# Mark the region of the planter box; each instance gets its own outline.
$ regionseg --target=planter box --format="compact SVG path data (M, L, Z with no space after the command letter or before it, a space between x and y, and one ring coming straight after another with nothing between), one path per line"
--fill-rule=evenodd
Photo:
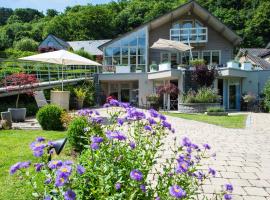
M246 70L251 71L252 69L252 65L253 67L252 63L248 62L243 62L241 65L241 69L244 70Z
M23 122L25 121L26 113L26 108L8 108L8 110L11 114L12 120L12 122Z
M178 107L178 111L182 113L203 113L207 111L207 108L212 107L220 107L220 103L179 103Z
M54 104L59 106L67 111L69 110L69 106L70 92L68 91L51 91L51 104Z
M116 66L116 73L130 73L131 69L130 71L130 66Z
M164 64L159 64L159 71L170 70L171 70L171 63L162 63Z
M142 73L142 70L140 69L141 70L137 69L136 72L137 73Z
M231 61L227 62L227 67L230 68L235 68L239 69L239 63L235 61Z
M205 113L209 116L228 116L228 113L226 112L207 112Z

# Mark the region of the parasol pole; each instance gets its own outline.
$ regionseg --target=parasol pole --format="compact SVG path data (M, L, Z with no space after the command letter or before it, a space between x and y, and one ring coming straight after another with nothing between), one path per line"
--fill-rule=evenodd
M63 82L64 78L63 65L64 65L62 60L62 92L63 90L64 85Z

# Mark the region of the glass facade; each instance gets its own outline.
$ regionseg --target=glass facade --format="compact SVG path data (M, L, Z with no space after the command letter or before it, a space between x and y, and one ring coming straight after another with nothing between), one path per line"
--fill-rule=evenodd
M146 71L147 59L147 28L143 28L126 36L110 44L104 48L105 55L104 61L104 65L107 66L130 66L131 72L136 72L136 70L141 70L144 72Z

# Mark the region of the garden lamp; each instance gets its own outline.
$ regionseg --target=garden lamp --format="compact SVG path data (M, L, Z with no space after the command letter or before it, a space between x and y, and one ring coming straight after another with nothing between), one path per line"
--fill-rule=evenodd
M67 138L65 138L63 139L57 140L52 142L52 146L49 148L48 149L49 156L48 161L52 160L51 159L51 154L49 153L51 149L55 149L56 154L59 155L63 149L67 140Z

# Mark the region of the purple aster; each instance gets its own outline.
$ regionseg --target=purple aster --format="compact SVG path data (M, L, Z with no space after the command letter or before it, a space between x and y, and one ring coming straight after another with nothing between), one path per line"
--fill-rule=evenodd
M91 149L94 150L98 150L99 148L99 144L97 143L91 143Z
M21 162L20 164L20 168L30 168L28 167L32 164L31 163L30 161L25 161L27 162Z
M150 125L153 125L158 123L152 118L148 118L148 121Z
M146 187L143 183L141 186L140 184L140 189L143 190L141 191L145 193L146 191Z
M46 184L50 184L52 180L51 178L47 178L44 182Z
M151 109L147 112L149 112L150 116L155 118L159 117L159 113L155 110L153 109Z
M155 200L161 200L160 197L156 197Z
M56 187L60 187L64 185L68 180L68 176L67 176L63 174L62 174L60 175L59 175L56 177L55 184Z
M38 151L33 151L33 155L36 157L42 157L44 153L44 151L42 150Z
M73 161L67 160L63 162L63 165L72 165L73 163Z
M102 137L98 137L94 136L91 138L92 143L99 143L103 142L103 138Z
M110 106L110 104L106 103L102 106L105 108L111 107Z
M112 106L116 106L116 107L120 106L120 105L119 101L115 100L116 99L111 99L109 102L110 105Z
M103 122L103 118L101 117L94 117L89 120L93 123L100 124Z
M124 123L124 119L120 118L119 119L118 117L117 122L121 127Z
M162 121L162 123L161 123L164 128L169 128L167 129L171 130L171 124L170 123L166 121Z
M136 148L136 143L132 141L129 143L129 145L132 150Z
M49 196L47 196L43 199L46 200L50 200L53 199Z
M46 146L46 145L39 142L35 142L37 141L33 142L30 144L30 148L34 151L39 151L43 150Z
M36 172L40 172L44 165L43 163L38 163L34 164Z
M121 184L120 183L116 183L115 186L115 188L117 191L121 189Z
M129 108L130 106L131 108L130 103L121 103L121 105L120 106L124 108Z
M63 165L57 170L57 174L61 176L61 177L66 176L70 176L70 175L72 171L72 167L69 165Z
M85 168L83 166L79 165L77 165L77 173L81 175L85 173Z
M159 117L163 122L164 120L165 122L166 118L165 116L160 114Z
M130 174L130 178L136 181L141 181L143 179L143 175L142 172L138 171L140 170L135 169L131 171Z
M122 140L126 140L126 136L122 133L119 131L108 131L107 130L106 135L107 138L112 140L113 139L117 139L121 141Z
M211 148L209 144L203 144L203 147L206 149L210 150Z
M99 115L101 114L97 111L93 111L95 112L95 115Z
M75 200L76 199L76 195L75 192L70 189L68 189L64 194L64 199L67 200Z
M45 141L45 138L43 137L37 137L36 140L37 142L41 142Z
M48 167L51 169L55 169L62 166L63 162L59 160L53 160L48 163Z
M182 139L182 146L184 146L188 147L192 145L192 144L189 138L185 137Z
M232 192L233 190L233 186L230 184L225 184L225 190L229 192Z
M224 194L224 199L227 200L231 200L232 198L233 197L229 194Z
M190 165L187 161L183 160L184 161L179 162L177 168L176 167L176 172L180 174L184 173L188 171Z
M216 174L216 171L214 169L210 168L209 169L208 171L210 175L211 174L213 176L217 175Z
M16 174L16 171L20 169L20 166L21 162L19 162L15 164L10 167L10 173L12 176L15 172Z
M144 119L146 118L145 113L140 111L133 107L132 108L128 108L127 110L127 114L126 118L132 120L139 120Z
M148 131L152 131L152 129L149 125L145 125L147 126L144 126L144 129Z
M174 185L170 187L169 190L170 195L176 198L182 198L186 196L186 192L179 186L178 185Z

